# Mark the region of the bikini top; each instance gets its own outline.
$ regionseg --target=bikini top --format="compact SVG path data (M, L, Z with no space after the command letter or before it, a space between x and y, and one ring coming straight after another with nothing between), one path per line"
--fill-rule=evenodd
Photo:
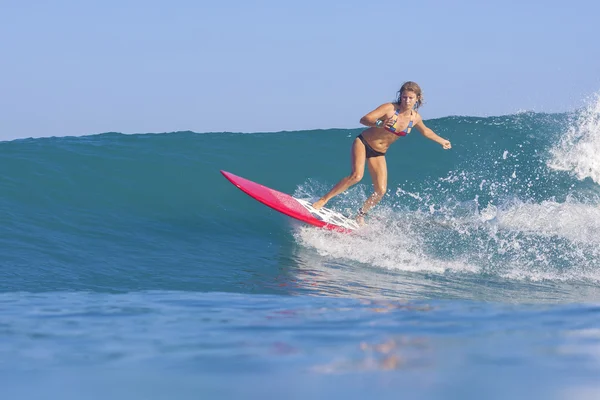
M396 125L397 119L393 126L389 128L386 127L385 129L390 132L398 136L406 136L411 130L413 126L413 118L412 120L413 113L411 109L411 119L407 127L404 131L397 131ZM400 111L396 110L395 113L396 117L398 117Z

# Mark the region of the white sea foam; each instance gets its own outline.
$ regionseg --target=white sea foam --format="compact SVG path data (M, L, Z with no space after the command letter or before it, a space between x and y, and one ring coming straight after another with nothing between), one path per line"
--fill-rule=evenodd
M303 246L314 249L319 255L335 259L361 263L390 270L444 274L450 272L472 274L490 274L511 280L546 281L577 281L600 282L600 272L596 267L600 261L600 210L597 206L572 202L561 203L546 201L539 204L514 201L501 207L490 205L480 210L475 207L452 208L434 207L426 212L419 211L407 212L382 207L366 228L354 234L346 235L310 228L302 228L296 231L296 240Z
M557 170L569 171L579 179L591 178L595 182L600 184L600 93L596 93L588 105L575 118L573 123L563 135L561 139L551 150L552 158L547 162L548 167Z
M297 239L301 245L313 248L321 255L336 258L350 260L374 266L392 270L413 271L440 273L451 271L459 271L478 272L478 267L460 262L446 260L427 254L424 250L425 245L419 232L422 228L418 219L409 218L401 213L387 209L378 212L376 217L370 220L369 225L355 233L342 235L322 230L309 228L297 230Z

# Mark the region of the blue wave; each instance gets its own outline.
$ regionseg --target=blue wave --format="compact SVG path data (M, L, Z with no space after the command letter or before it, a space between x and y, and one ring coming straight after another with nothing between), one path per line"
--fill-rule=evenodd
M0 290L74 290L184 289L242 291L234 276L219 281L220 271L233 265L257 262L250 256L259 253L263 262L258 271L269 271L281 262L270 246L304 246L355 262L412 270L416 264L426 264L425 271L450 270L458 263L458 270L520 279L597 280L593 267L599 259L596 240L589 237L600 227L600 217L596 213L600 191L593 174L556 167L569 149L563 138L577 131L578 115L522 113L514 115L484 118L455 116L428 121L428 127L452 141L453 149L448 152L416 133L396 142L388 152L389 192L373 216L386 221L378 234L410 235L422 239L417 245L421 256L402 260L391 257L374 262L376 255L336 253L335 246L316 244L314 230L296 237L287 219L248 198L225 180L218 171L226 170L281 191L315 199L349 171L350 143L362 129L340 129L250 134L177 132L157 134L132 134L108 133L90 136L26 139L0 143L1 192L0 209L5 221L0 230L0 243L9 250L0 256L1 264L15 271L29 271L3 278ZM355 208L370 192L369 177L329 204L344 212ZM585 140L593 142L600 132L590 132L588 125ZM559 212L565 216L559 227L553 225ZM283 259L294 259L291 248ZM382 240L381 236L373 235L370 243ZM579 220L579 226L572 226L569 220ZM33 275L45 278L43 285Z

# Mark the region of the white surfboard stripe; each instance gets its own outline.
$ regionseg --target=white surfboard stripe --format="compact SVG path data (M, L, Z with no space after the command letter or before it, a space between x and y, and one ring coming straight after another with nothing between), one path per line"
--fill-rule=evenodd
M307 201L302 199L294 198L314 216L322 221L349 229L355 230L359 229L359 225L355 220L348 218L341 214L337 212L327 208L322 208L318 210L312 207L311 203Z

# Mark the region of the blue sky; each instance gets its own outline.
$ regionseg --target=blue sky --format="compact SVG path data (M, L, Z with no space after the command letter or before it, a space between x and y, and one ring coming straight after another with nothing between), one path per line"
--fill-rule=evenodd
M427 101L421 112L425 119L454 115L486 116L508 114L523 110L561 112L581 107L589 96L600 91L600 52L598 48L600 3L595 1L506 1L484 4L480 1L383 1L271 0L213 2L179 0L57 1L0 0L0 140L24 137L83 135L112 131L131 133L188 130L199 132L222 131L246 132L358 127L360 117L383 102L393 100L399 85L408 79L420 83Z

